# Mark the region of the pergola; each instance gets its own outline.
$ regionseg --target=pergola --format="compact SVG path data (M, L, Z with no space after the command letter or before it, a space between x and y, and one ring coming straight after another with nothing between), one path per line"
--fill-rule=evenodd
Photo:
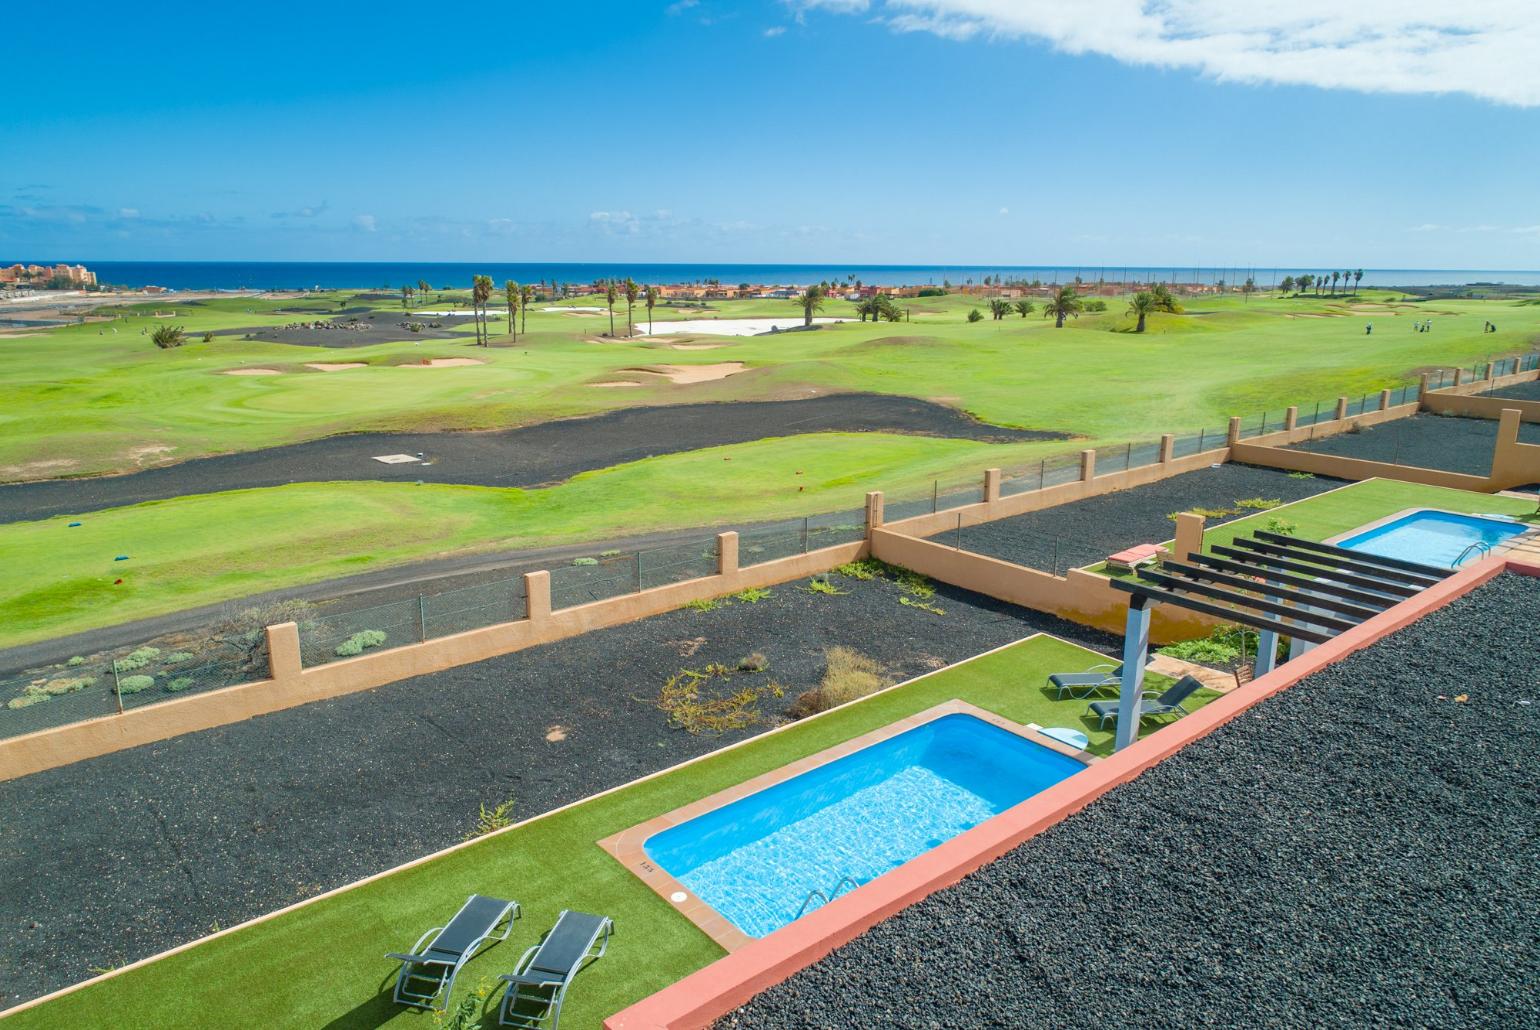
M1211 547L1212 554L1192 553L1179 560L1165 560L1157 569L1139 568L1136 579L1112 579L1112 586L1130 594L1115 748L1121 749L1137 739L1144 670L1148 660L1151 604L1167 604L1223 619L1259 631L1256 676L1272 671L1280 637L1290 640L1290 659L1451 576L1455 570L1361 552L1266 531Z

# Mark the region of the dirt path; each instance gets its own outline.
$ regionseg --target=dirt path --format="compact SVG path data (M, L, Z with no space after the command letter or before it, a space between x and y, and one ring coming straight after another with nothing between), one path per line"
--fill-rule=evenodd
M952 408L912 398L866 394L841 394L805 400L642 407L500 431L346 435L258 451L193 460L124 475L0 485L0 523L32 520L195 494L302 482L359 481L429 482L527 488L562 481L579 473L651 457L776 436L835 431L876 431L1002 442L1065 438L1065 434L1000 428L979 422ZM374 460L384 456L424 457L392 464Z

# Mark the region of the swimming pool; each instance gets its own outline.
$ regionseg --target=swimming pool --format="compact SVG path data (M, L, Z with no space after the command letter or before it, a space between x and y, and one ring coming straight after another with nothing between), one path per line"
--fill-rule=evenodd
M1452 567L1457 561L1464 564L1484 556L1482 545L1489 548L1527 531L1527 525L1501 518L1465 515L1424 508L1338 541L1337 546L1381 556L1419 562L1440 567Z
M969 714L955 713L942 716L653 835L642 845L648 858L747 935L760 938L797 918L811 891L831 892L844 877L863 884L1086 768L1082 762Z

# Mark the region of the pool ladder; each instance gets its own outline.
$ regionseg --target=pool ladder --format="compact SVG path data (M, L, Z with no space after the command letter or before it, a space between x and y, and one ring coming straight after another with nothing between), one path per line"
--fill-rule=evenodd
M1489 556L1491 552L1490 545L1482 541L1476 541L1466 546L1451 564L1451 568L1457 569L1473 552L1485 557Z
M814 889L807 895L798 911L796 918L801 918L815 899L821 899L823 904L827 904L840 895L841 891L846 888L854 889L860 886L859 882L850 876L846 876L837 881L827 893L821 889Z

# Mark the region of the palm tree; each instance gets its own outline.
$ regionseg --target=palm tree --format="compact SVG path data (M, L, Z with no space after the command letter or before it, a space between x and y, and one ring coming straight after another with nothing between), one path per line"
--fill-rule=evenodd
M994 320L1003 320L1006 315L1011 311L1011 305L1005 300L996 298L989 301L990 310Z
M1335 296L1338 283L1341 277L1341 272L1333 270L1330 275L1331 285L1330 292L1332 296Z
M606 281L606 299L609 310L610 326L610 336L614 337L614 307L617 297L617 290L613 280Z
M1071 286L1061 286L1045 304L1043 311L1044 317L1055 317L1056 328L1062 328L1066 317L1077 317L1083 309L1083 303L1076 290Z
M420 296L426 301L428 292L431 290L431 287L425 280L419 279L417 286L417 290Z
M1144 333L1146 329L1146 320L1149 315L1162 309L1155 295L1147 291L1138 291L1133 296L1128 308L1128 313L1137 316L1136 333Z
M649 321L649 335L651 335L653 328L653 309L660 296L658 289L653 285L647 285L644 295L644 299Z
M412 296L414 291L412 286L408 285L403 285L401 289L403 308L409 309Z
M163 324L155 328L151 335L152 340L156 346L162 349L171 349L181 346L184 341L184 332L182 327L168 324Z
M804 327L811 327L814 313L822 308L824 303L824 291L821 286L809 286L797 299L804 312Z
M489 301L493 291L493 283L489 275L476 275L473 279L472 298L479 329L479 341L482 346L489 346L489 334L486 322L486 306Z
M1353 290L1354 294L1356 295L1358 291L1358 286L1364 274L1362 268L1354 270L1353 275L1353 281L1354 279Z
M1285 294L1291 293L1295 287L1295 278L1291 275L1287 275L1279 284L1279 290Z
M534 299L535 294L533 286L526 284L520 289L520 332L527 332L527 313Z
M1014 304L1014 308L1023 319L1034 310L1035 306L1031 300L1019 300Z
M518 283L512 280L507 280L504 288L506 305L511 336L517 340L518 326L515 319L520 306L520 287Z
M1164 283L1156 283L1149 291L1156 304L1156 309L1169 313L1179 313L1183 310Z
M1295 283L1296 291L1296 295L1302 294L1310 290L1314 280L1313 275L1306 273L1298 276Z
M624 283L624 289L627 305L628 338L634 335L632 311L640 293L638 285L629 275Z

